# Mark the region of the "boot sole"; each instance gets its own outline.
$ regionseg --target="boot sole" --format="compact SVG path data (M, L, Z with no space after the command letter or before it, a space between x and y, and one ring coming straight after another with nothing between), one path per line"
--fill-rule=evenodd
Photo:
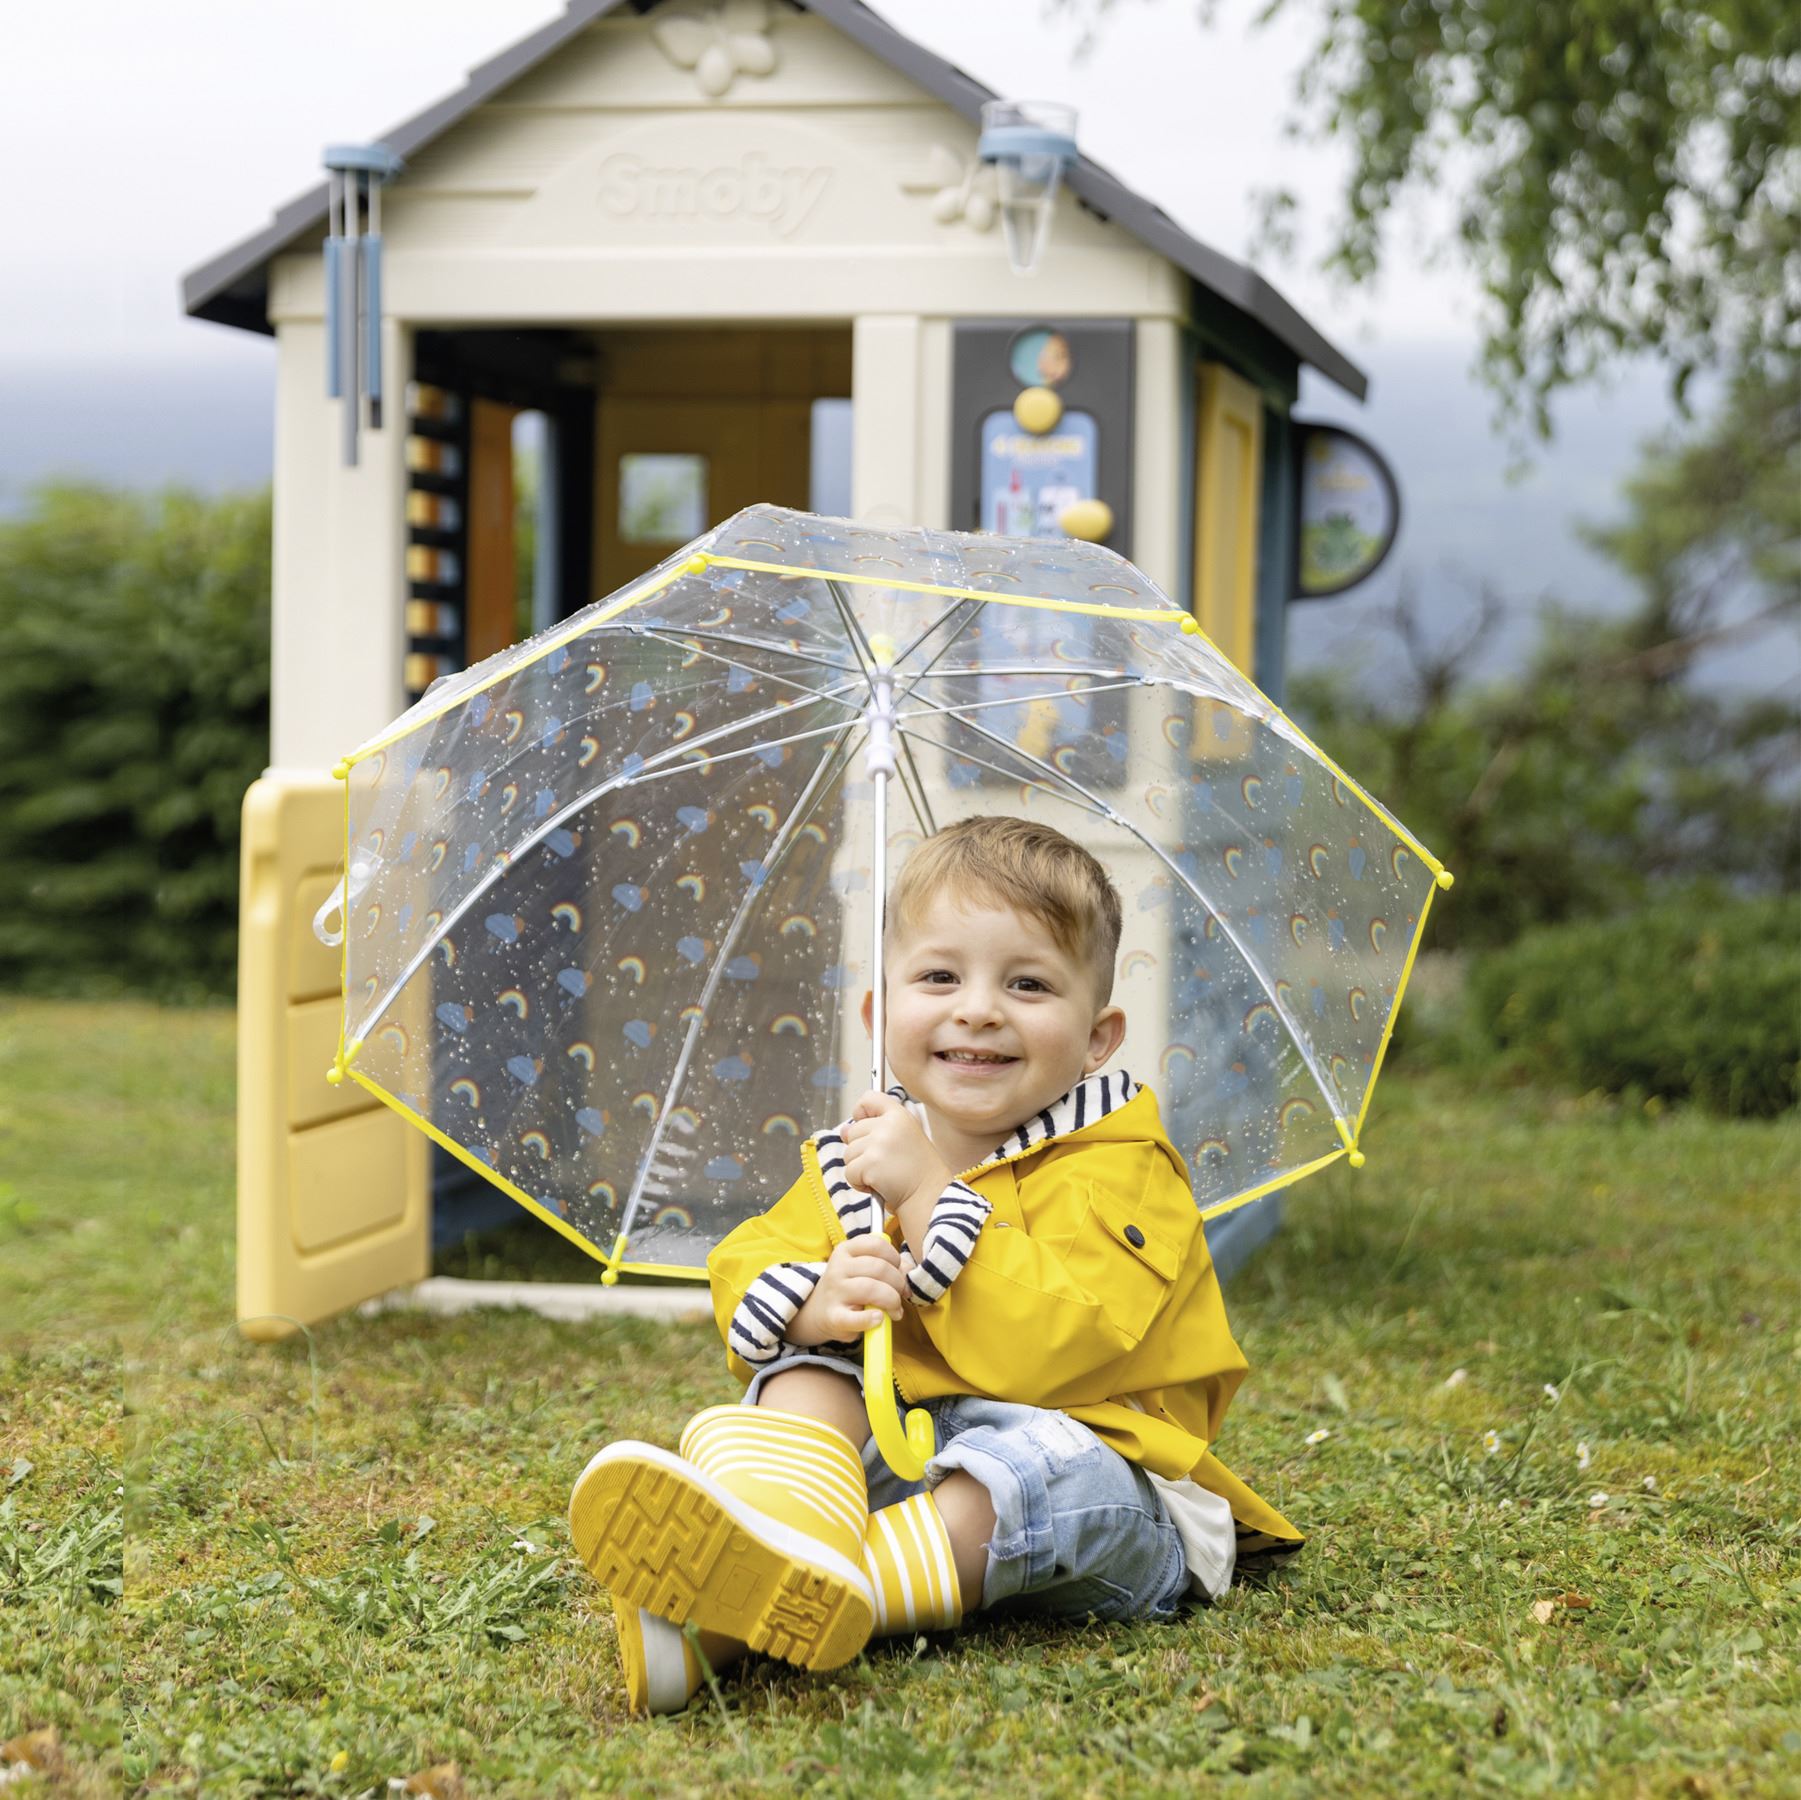
M868 1641L875 1618L867 1578L827 1546L749 1507L678 1456L648 1444L610 1444L592 1460L575 1485L570 1507L571 1535L585 1565L621 1605L642 1606L660 1618L730 1635L756 1650L812 1670L832 1670L852 1660Z

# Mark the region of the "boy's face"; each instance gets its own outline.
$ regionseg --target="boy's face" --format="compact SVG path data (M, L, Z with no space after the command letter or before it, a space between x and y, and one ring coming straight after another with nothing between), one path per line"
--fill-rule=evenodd
M893 1075L938 1123L989 1149L1110 1059L1124 1037L1125 1021L1120 1007L1100 1005L1092 970L1058 946L1041 920L980 899L965 907L943 892L929 900L911 927L894 932L886 960L886 1052ZM871 1001L865 998L865 1024L871 1019Z

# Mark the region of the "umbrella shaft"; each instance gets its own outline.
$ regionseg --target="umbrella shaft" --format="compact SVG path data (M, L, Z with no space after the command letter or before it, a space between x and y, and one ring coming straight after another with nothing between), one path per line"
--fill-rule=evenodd
M874 845L871 895L872 917L871 971L872 989L872 1089L877 1092L885 1091L885 982L883 964L883 918L886 889L887 812L889 772L879 768L874 775Z
M886 876L888 784L895 768L895 719L893 679L885 663L881 665L873 685L873 699L865 715L870 732L865 761L874 783L874 835L871 896L872 1088L877 1092L885 1091L885 984L883 962L883 938Z

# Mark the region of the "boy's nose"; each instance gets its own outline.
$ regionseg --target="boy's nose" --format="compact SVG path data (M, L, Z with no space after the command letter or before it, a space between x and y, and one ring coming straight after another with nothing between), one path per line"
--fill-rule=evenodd
M995 1020L998 1016L998 1000L994 990L974 984L966 984L959 990L956 1017L960 1023L979 1024Z

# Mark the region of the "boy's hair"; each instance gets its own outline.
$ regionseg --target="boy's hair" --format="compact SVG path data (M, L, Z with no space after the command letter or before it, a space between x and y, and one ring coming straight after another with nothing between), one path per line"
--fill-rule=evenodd
M1048 825L1009 816L977 816L951 824L925 839L907 859L887 901L888 930L911 926L925 902L947 889L959 898L975 896L1013 908L1041 922L1060 949L1090 967L1101 1006L1110 999L1122 922L1121 898L1102 865L1083 847Z

